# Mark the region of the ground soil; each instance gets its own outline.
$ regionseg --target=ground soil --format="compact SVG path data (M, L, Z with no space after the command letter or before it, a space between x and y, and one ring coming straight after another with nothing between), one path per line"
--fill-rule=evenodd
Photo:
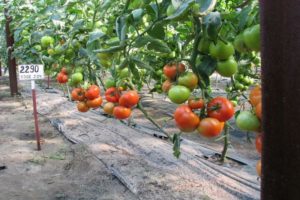
M39 115L39 120L40 130L43 140L42 151L37 151L34 133L35 132L32 113L31 98L14 97L10 97L8 82L7 78L0 77L0 182L0 200L36 200L40 199L47 200L67 200L120 199L138 199L124 185L109 172L103 163L99 162L84 146L77 144L73 144L63 138L55 128L51 126L48 119L43 116Z

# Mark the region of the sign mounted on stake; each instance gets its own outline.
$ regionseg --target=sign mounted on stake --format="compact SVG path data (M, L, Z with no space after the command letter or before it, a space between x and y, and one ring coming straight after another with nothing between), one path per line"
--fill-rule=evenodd
M18 66L19 80L33 80L44 79L44 66L39 64L30 64L26 65L20 65Z
M36 97L35 84L35 80L42 79L44 79L44 66L39 64L30 64L26 65L19 65L18 68L19 76L19 80L31 80L32 97L33 101L33 110L35 125L35 133L37 144L37 149L40 150L41 150L40 139L40 134L38 124L37 108Z

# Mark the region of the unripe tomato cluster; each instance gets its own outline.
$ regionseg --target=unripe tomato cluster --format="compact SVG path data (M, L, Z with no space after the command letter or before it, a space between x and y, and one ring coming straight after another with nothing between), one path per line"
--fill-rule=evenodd
M230 119L234 114L234 108L231 102L227 98L223 97L216 97L211 100L205 105L204 100L196 97L191 97L189 100L187 105L185 104L180 105L176 110L174 114L174 118L177 126L181 131L186 132L192 132L196 130L203 136L209 138L215 137L219 135L222 131L224 127L224 123ZM202 120L199 115L197 113L197 109L199 112L199 109L204 109L204 114L202 111Z
M163 67L163 72L167 79L162 85L162 88L163 92L168 93L168 96L170 100L174 103L179 104L183 103L188 100L190 96L192 91L198 86L198 76L192 72L188 71L186 71L186 66L182 63L171 63L173 64L168 64Z
M113 87L111 87L107 89L105 93L105 97L107 101L103 108L105 113L111 115L112 115L117 119L125 119L130 117L131 116L132 108L138 104L139 100L140 99L138 94L137 91L133 90L127 91L123 91L119 88Z
M73 89L71 94L72 98L74 101L78 101L77 106L78 111L82 112L86 112L91 108L97 108L101 106L102 102L102 98L100 95L100 88L96 85L90 85L86 90L82 88L75 88Z

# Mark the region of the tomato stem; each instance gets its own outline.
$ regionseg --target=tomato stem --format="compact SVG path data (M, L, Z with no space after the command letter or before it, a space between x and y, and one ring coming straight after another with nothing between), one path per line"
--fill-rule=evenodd
M149 115L145 109L144 108L142 104L141 103L140 101L137 105L137 107L144 115L148 120L152 123L162 132L169 138L171 138L169 133L168 133L164 130L163 129L154 119L150 116Z
M223 163L225 162L228 149L230 143L229 142L229 129L228 122L225 122L224 129L224 144L222 152L220 161Z

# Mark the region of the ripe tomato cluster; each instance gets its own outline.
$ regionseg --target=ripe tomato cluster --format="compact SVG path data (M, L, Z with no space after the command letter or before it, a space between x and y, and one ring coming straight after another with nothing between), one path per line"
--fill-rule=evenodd
M97 108L101 106L102 102L102 98L100 95L100 88L96 85L93 85L89 86L87 90L86 90L82 88L74 88L72 91L71 95L73 100L78 101L77 106L78 111L82 112L86 112L91 108Z
M132 108L138 104L140 98L137 92L138 91L132 90L128 91L124 91L123 92L121 88L111 87L107 89L105 93L105 97L107 101L103 108L104 112L110 115L112 115L117 119L125 119L130 117L132 110Z
M59 73L58 73L56 78L58 82L58 83L63 84L67 83L68 81L68 73L66 68L64 66Z
M176 110L174 114L174 118L177 126L181 131L186 132L191 132L196 130L205 137L210 138L218 136L222 131L224 127L224 123L230 119L234 114L234 107L228 99L224 97L216 97L212 99L205 105L204 100L199 98L194 97L190 97L187 105L185 104L180 105ZM201 112L202 119L200 119L200 116L196 114L196 111L201 109L205 112Z

